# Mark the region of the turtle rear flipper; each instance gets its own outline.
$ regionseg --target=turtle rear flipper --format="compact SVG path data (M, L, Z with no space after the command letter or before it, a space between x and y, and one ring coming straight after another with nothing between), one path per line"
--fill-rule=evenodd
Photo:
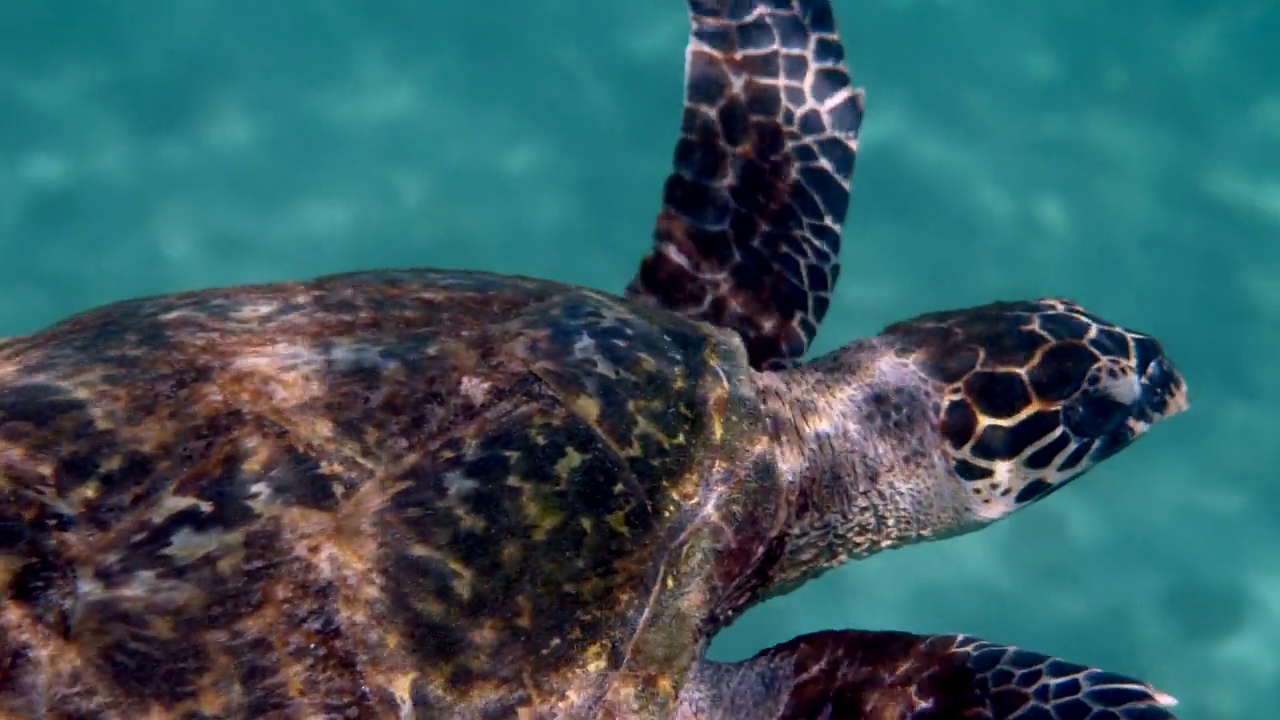
M654 247L627 288L627 296L650 299L663 308L733 330L742 337L754 368L782 368L804 355L828 307L837 276L840 235L847 209L862 113L862 93L851 85L829 2L810 0L688 0L692 28L686 54L683 118L672 171L665 183L662 208L654 231Z
M770 648L741 663L701 663L681 697L679 720L880 720L893 717L905 720L1177 720L1171 711L1177 700L1141 681L1034 652L962 635L916 635L907 633L847 630L810 633Z

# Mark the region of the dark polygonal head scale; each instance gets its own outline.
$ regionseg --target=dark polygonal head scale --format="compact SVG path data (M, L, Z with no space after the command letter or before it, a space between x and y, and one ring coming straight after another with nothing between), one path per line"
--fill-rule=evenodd
M848 208L864 94L851 86L829 2L813 0L691 0L692 33L686 56L685 105L673 168L664 188L663 205L654 233L655 246L628 287L628 296L652 299L666 309L737 331L742 338L754 368L782 368L803 356L828 309L839 272L840 233Z

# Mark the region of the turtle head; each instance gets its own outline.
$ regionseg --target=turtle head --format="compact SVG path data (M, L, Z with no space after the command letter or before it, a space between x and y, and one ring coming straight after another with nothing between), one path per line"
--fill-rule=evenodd
M968 309L928 314L890 326L882 335L933 387L938 399L938 427L953 473L965 484L976 520L987 524L1046 496L1132 443L1156 422L1188 408L1185 382L1155 338L1105 322L1068 300L1046 299L1032 302L1001 302Z
M1068 300L1046 299L1037 301L1007 302L928 314L891 325L874 338L860 340L792 369L760 373L756 378L770 435L762 447L770 464L782 476L787 520L776 543L754 551L771 566L754 572L767 579L753 598L783 593L841 563L895 547L973 532L1050 494L1132 443L1159 421L1188 408L1185 381L1153 337L1106 322ZM757 472L756 456L743 472ZM752 502L774 514L773 505Z

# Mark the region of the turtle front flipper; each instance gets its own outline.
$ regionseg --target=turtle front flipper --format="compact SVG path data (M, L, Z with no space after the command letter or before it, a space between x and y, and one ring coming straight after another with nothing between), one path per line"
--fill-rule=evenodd
M837 277L840 235L847 208L863 106L862 92L852 87L829 0L688 0L692 29L686 53L685 100L680 134L654 233L655 245L626 290L629 297L648 298L667 309L739 332L756 369L782 367L803 356L826 312Z
M1142 681L1010 646L999 645L963 635L915 635L907 633L848 630L820 632L801 636L763 651L752 658L738 663L701 663L682 693L678 720L887 720L1176 720L1171 711L1177 700Z

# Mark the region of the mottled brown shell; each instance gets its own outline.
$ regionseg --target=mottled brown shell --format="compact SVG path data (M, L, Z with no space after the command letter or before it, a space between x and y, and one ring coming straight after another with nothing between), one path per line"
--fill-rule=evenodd
M748 361L707 327L596 293L544 282L475 274L422 271L337 276L307 283L218 290L127 302L78 316L39 334L0 345L0 716L48 713L211 717L257 715L373 717L410 705L427 718L483 708L501 713L627 666L645 617L663 606L653 596L684 581L664 554L702 498L700 462L718 455L733 372ZM669 662L676 677L696 651L692 641ZM695 635L667 617L663 631Z

